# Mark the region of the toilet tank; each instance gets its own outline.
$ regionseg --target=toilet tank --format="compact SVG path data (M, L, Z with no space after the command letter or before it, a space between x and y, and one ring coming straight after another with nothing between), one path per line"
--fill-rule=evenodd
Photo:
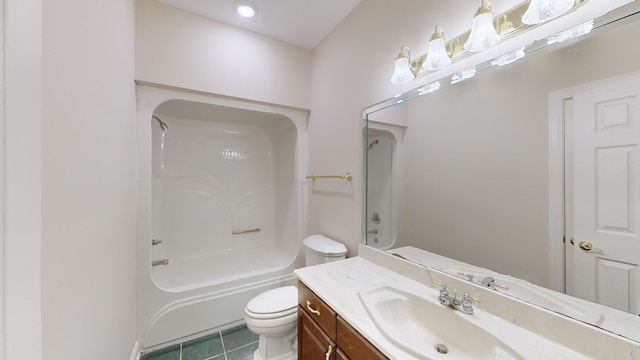
M329 262L344 259L346 256L347 251L346 247L342 244L333 240L320 235L313 235L308 237L303 241L305 248L305 266L315 265Z

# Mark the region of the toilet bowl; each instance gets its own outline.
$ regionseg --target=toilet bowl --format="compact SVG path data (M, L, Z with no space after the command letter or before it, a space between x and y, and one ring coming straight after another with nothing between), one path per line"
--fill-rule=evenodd
M245 321L248 328L259 336L259 347L254 353L253 360L297 360L297 315L298 301L297 288L293 286L285 286L266 291L251 299L245 308ZM344 245L320 235L313 235L303 241L305 248L305 266L319 264L344 259L347 251Z
M282 360L297 359L297 288L293 286L286 286L264 292L250 300L245 309L245 320L248 328L259 336L259 346L254 355L254 360L268 360L275 359Z

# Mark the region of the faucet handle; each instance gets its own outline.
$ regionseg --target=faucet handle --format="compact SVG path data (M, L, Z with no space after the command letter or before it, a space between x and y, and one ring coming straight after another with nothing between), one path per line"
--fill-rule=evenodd
M469 294L465 292L462 299L461 303L462 311L467 314L473 314L472 298Z
M465 292L463 295L462 302L469 302L470 304L473 303L479 303L482 301L470 295L469 293Z
M447 286L446 284L442 284L441 287L440 291L440 295L447 296L449 295L449 290L448 292Z
M467 280L471 282L473 282L474 277L473 274L471 274L460 271L458 274L459 275L463 277Z
M444 292L448 294L447 285L446 283L441 283L435 280L432 280L432 283L435 285L439 286L441 289L441 293Z

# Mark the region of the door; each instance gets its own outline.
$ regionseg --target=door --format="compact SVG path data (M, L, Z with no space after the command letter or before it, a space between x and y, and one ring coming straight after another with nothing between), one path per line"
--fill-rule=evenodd
M574 267L567 270L567 290L569 294L634 314L640 313L640 228L640 147L640 76L634 75L601 82L573 96L573 121L567 128L569 139L566 144L573 147L568 151L573 161L567 180L572 179L572 183L567 185L567 222L568 236L572 245L568 244L567 265Z

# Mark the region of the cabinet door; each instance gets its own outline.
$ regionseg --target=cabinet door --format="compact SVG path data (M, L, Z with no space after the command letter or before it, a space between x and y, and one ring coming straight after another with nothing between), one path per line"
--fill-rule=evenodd
M340 350L349 358L353 360L361 360L387 359L387 357L374 347L371 343L339 316L337 318L337 344Z
M303 309L299 307L298 312L299 316L298 327L298 358L306 360L336 360L336 345L327 335Z
M336 352L336 360L350 360L350 358L346 355L344 353L339 347Z

